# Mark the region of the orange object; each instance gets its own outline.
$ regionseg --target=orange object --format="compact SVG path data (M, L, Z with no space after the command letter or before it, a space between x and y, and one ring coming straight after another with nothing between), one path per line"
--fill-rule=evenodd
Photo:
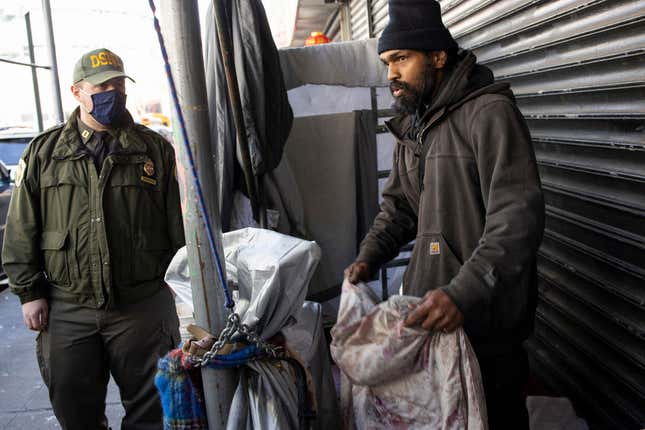
M326 35L321 32L312 32L305 42L305 46L310 46L320 44L328 43L331 41L330 40Z
M140 121L142 125L148 126L156 124L160 124L165 126L170 127L170 120L167 116L160 113L151 112L147 112L142 115Z

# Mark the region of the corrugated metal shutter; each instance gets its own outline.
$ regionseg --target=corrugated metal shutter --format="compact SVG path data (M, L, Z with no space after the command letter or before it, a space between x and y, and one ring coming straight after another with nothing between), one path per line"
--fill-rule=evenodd
M349 5L350 11L350 16L351 40L361 40L370 38L371 20L369 12L369 0L351 0Z
M351 21L351 40L357 40L366 39L381 33L388 21L388 0L351 0L349 3Z
M325 26L322 32L334 42L341 40L341 10L339 6L329 17Z
M372 29L372 35L380 35L384 28L387 24L389 20L388 13L388 0L371 0Z
M545 237L539 253L540 300L536 320L536 333L529 343L532 368L541 380L559 393L570 397L593 428L634 429L645 427L645 256L645 0L563 0L547 1L525 0L442 0L443 19L462 47L473 50L479 61L492 69L497 79L511 81L519 106L527 119L533 139L546 199L547 213ZM380 29L373 33L378 36L387 21L374 19Z

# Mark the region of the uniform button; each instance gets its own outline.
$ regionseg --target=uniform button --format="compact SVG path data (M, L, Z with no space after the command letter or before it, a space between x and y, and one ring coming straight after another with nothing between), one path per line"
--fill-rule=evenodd
M97 219L96 217L96 222L99 223L103 220L99 217Z
M104 262L104 265L107 266L109 265L109 262Z

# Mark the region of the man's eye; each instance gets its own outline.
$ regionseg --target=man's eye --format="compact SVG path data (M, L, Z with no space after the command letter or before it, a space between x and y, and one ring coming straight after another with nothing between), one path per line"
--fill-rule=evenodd
M401 56L397 58L398 63L399 62L402 62L406 60L408 58L404 56Z

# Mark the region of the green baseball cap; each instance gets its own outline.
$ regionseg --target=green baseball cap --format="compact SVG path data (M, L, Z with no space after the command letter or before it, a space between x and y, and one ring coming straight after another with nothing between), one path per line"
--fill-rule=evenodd
M86 53L79 59L74 68L73 77L73 85L83 80L87 81L93 85L98 85L117 77L129 78L134 83L133 79L125 74L122 60L119 56L109 50L104 48L100 48Z

